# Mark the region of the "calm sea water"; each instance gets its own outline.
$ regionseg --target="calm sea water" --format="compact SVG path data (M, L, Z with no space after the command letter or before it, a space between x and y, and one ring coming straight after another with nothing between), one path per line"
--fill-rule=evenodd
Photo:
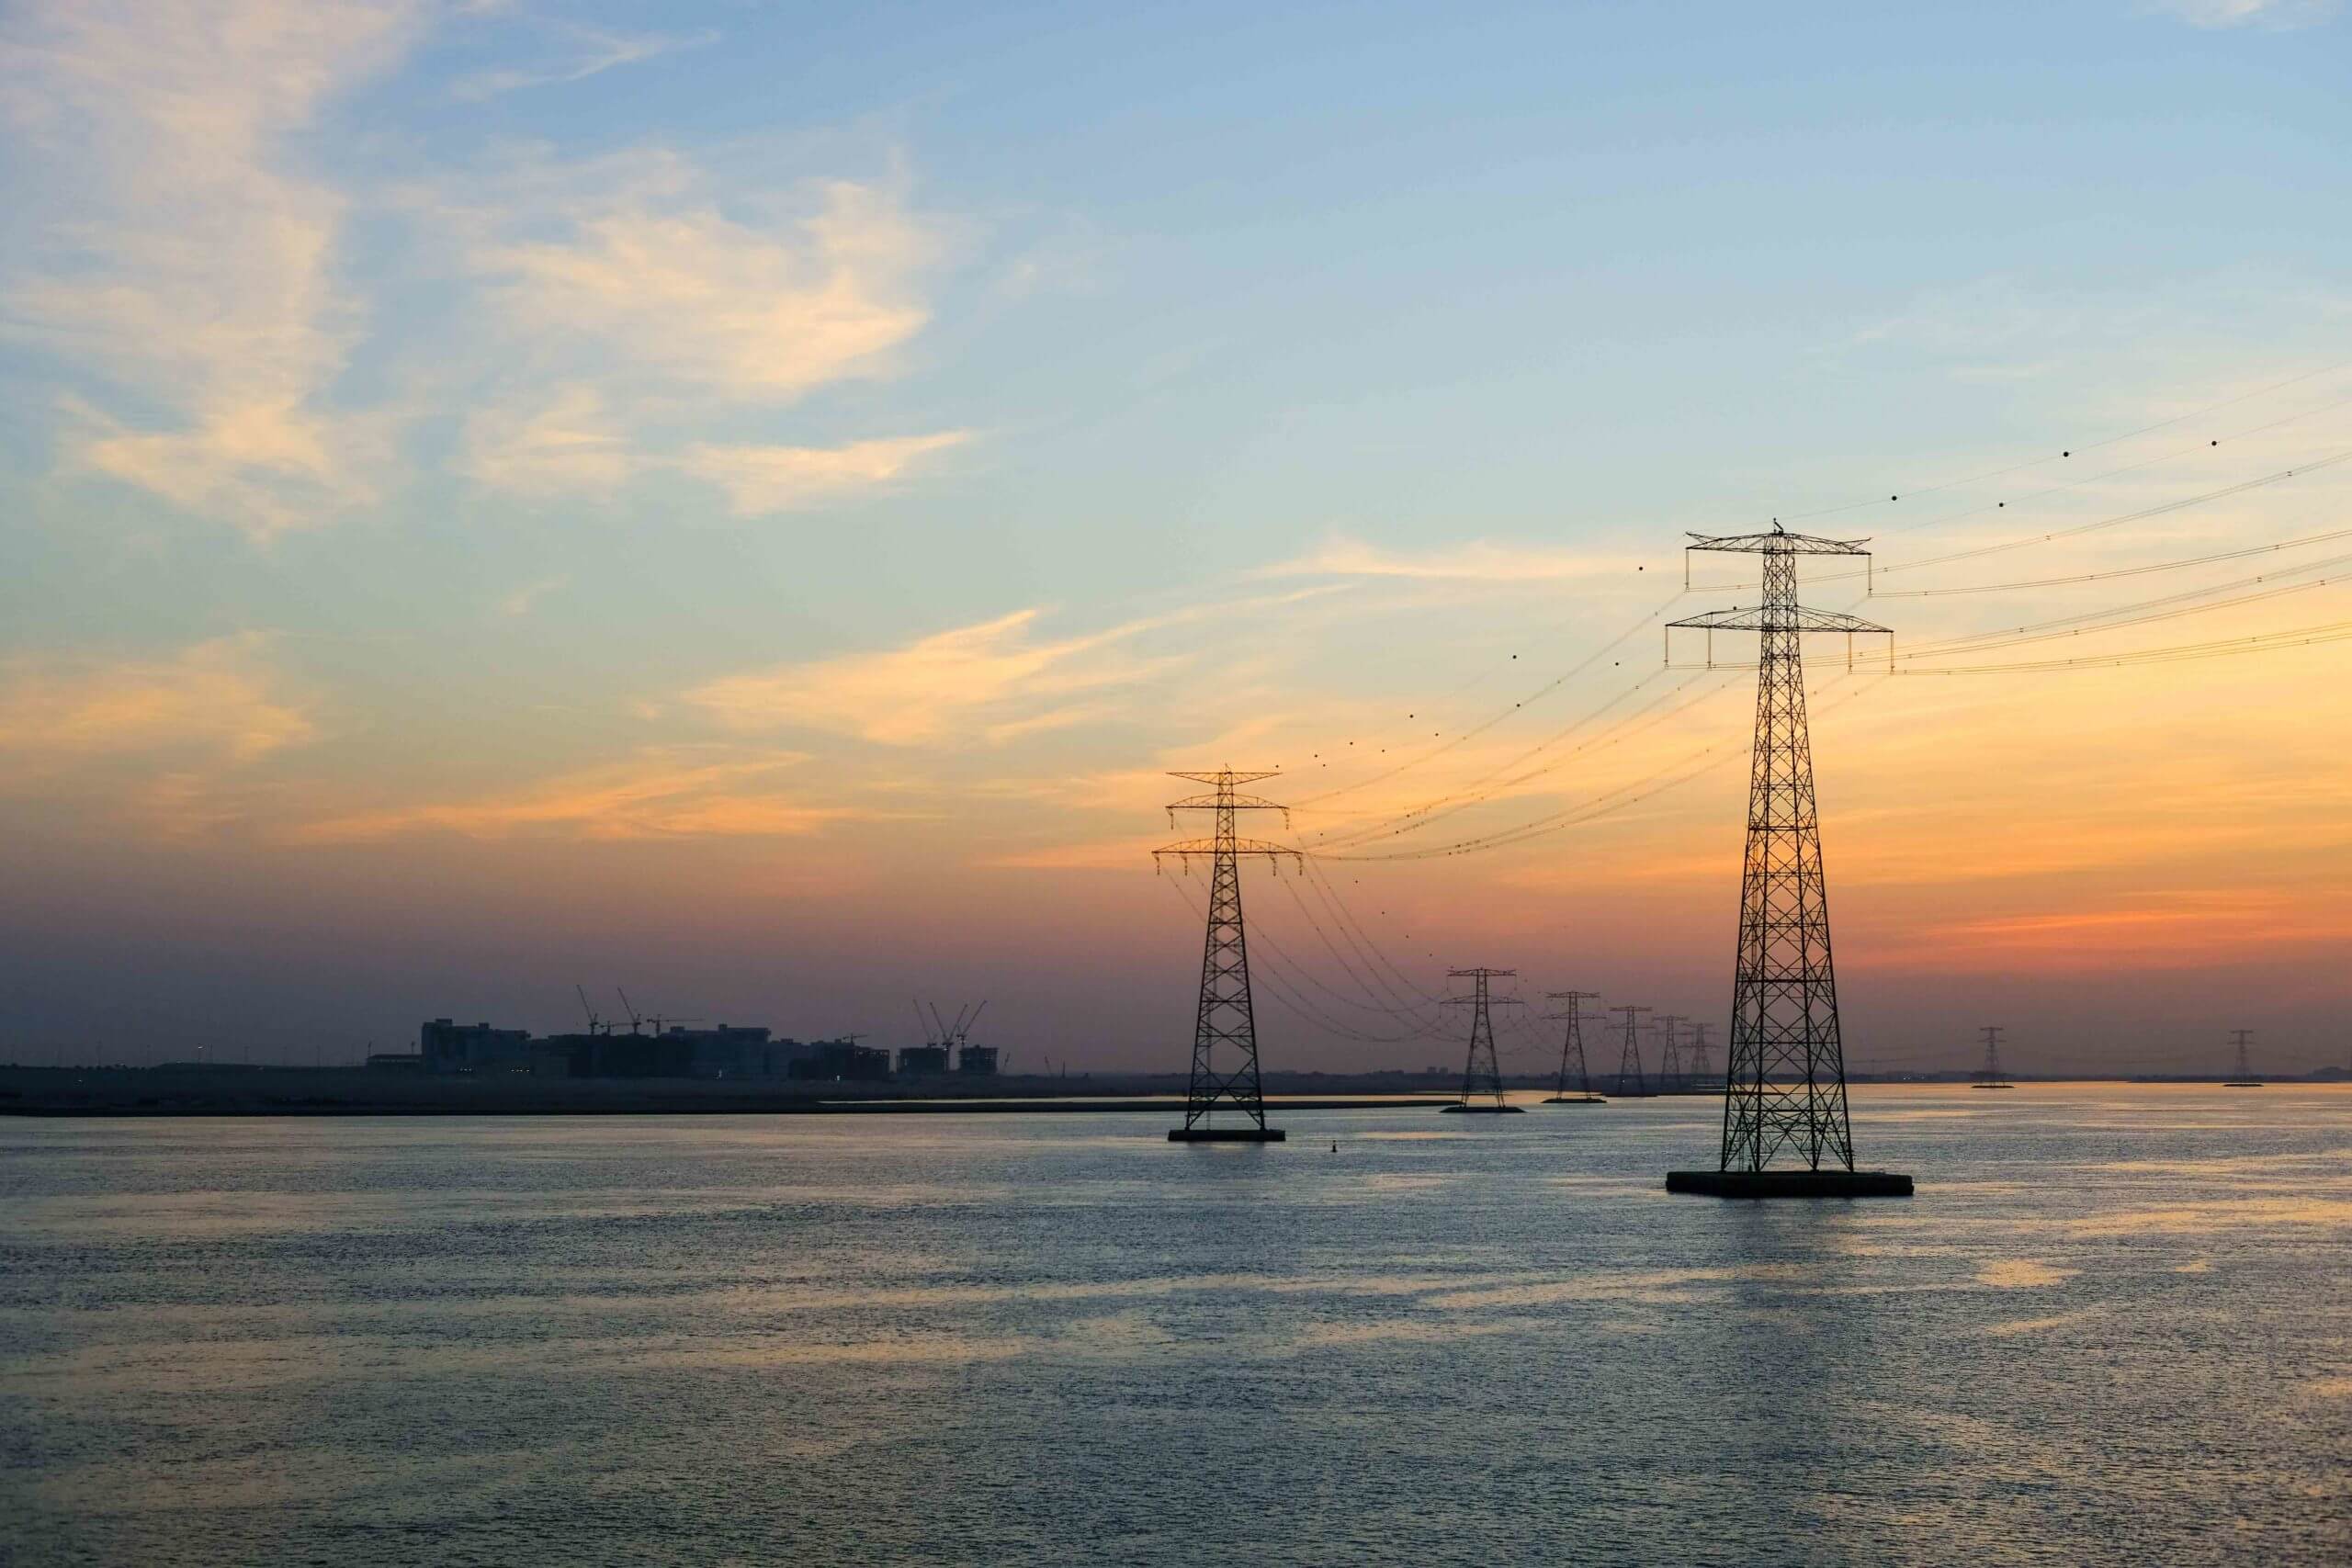
M1712 1152L1713 1103L1667 1100L1466 1120L1421 1111L1289 1112L1283 1147L1174 1147L1152 1116L0 1122L0 1562L45 1563L2064 1563L2346 1562L2352 1552L2352 1090L2071 1088L1856 1093L1862 1162L1916 1173L1914 1201L1745 1205L1663 1194L1661 1173Z

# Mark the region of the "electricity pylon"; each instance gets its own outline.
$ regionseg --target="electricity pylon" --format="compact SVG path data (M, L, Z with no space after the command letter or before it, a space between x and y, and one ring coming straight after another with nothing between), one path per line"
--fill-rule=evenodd
M1545 1104L1606 1103L1593 1092L1581 1034L1581 1000L1598 999L1600 994L1577 990L1547 992L1547 999L1566 1002L1566 1010L1544 1015L1547 1021L1566 1021L1566 1027L1555 1094ZM1566 1093L1572 1071L1579 1092L1573 1098Z
M1693 1021L1691 1024L1692 1043L1685 1066L1693 1081L1702 1084L1713 1076L1711 1047L1708 1038L1712 1026L1704 1021Z
M2251 1071L2249 1048L2254 1031L2247 1029L2239 1029L2230 1032L2235 1050L2235 1077L2226 1082L2223 1087L2259 1087L2259 1081Z
M1978 1073L1979 1081L1975 1087L1984 1089L2007 1089L2014 1086L2004 1080L1998 1055L1998 1039L2005 1031L2005 1026L1982 1026L1980 1032L1984 1040L1985 1051L1984 1064Z
M1661 1045L1658 1080L1662 1089L1671 1087L1681 1087L1682 1071L1679 1043L1679 1026L1683 1021L1680 1015L1658 1015L1653 1021L1659 1032Z
M1446 998L1450 1004L1470 1006L1474 1010L1460 1101L1442 1107L1445 1111L1518 1112L1523 1109L1507 1103L1500 1082L1489 1008L1495 1005L1520 1005L1518 998L1490 998L1489 982L1492 978L1515 976L1515 970L1477 967L1448 971L1449 979L1469 979L1475 983L1471 996Z
M1788 534L1776 521L1770 533L1725 536L1694 535L1687 551L1745 553L1762 557L1761 604L1695 616L1670 626L1708 632L1733 630L1760 633L1758 689L1722 1144L1716 1172L1669 1172L1668 1189L1747 1196L1839 1195L1911 1190L1909 1178L1854 1171L1804 688L1801 642L1807 632L1840 632L1853 634L1892 634L1884 627L1847 614L1812 610L1798 604L1796 562L1799 556L1868 557L1865 542ZM1783 1155L1802 1163L1810 1179L1762 1179Z
M1211 773L1180 771L1170 775L1212 785L1211 793L1186 797L1168 805L1171 827L1180 809L1214 812L1213 837L1176 842L1153 852L1156 869L1170 856L1188 871L1195 855L1210 859L1212 875L1190 1080L1183 1127L1169 1131L1170 1142L1283 1142L1284 1132L1266 1126L1238 867L1242 856L1263 856L1273 868L1286 855L1302 867L1299 851L1270 842L1237 837L1236 813L1245 810L1280 810L1288 825L1287 808L1258 796L1238 793L1236 786L1278 775L1272 771L1238 773L1228 768ZM1221 1108L1240 1111L1250 1124L1238 1127L1216 1127L1213 1115ZM1231 1066L1219 1062L1220 1046Z
M1651 1011L1649 1008L1621 1005L1608 1010L1623 1015L1623 1021L1621 1058L1614 1092L1620 1096L1646 1096L1648 1092L1644 1077L1637 1037L1637 1016Z

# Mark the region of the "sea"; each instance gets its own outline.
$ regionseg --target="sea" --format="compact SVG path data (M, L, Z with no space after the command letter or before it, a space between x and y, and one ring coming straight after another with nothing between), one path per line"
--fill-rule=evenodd
M1666 1194L1666 1170L1713 1163L1720 1106L1668 1097L1464 1118L1417 1108L1277 1111L1281 1145L1171 1145L1161 1114L0 1121L0 1564L2290 1564L2352 1563L2352 1088L2025 1085L2010 1090L1864 1086L1852 1094L1858 1164L1914 1174L1913 1199L1747 1202Z

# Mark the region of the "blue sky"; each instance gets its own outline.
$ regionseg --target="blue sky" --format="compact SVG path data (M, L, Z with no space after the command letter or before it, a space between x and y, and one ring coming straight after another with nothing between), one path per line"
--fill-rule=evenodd
M674 964L672 989L846 1028L928 972L1030 993L1026 1028L1080 1043L1136 1024L1121 996L1170 976L1133 914L1098 985L1063 987L1035 953L900 919L906 908L1128 909L1101 881L1151 832L1156 771L1204 760L1294 764L1419 704L1566 662L1649 604L1681 528L1747 525L2109 435L2346 359L2348 46L2337 6L2236 0L1991 6L607 6L150 2L9 6L0 37L10 217L0 258L0 606L7 617L0 749L24 886L74 893L16 918L44 956L17 1026L40 1040L73 1027L127 940L164 976L125 1038L229 1026L200 976L228 951L300 1039L355 1014L385 1033L424 1010L529 1015L583 967ZM741 921L668 953L644 907L713 888ZM866 962L777 960L740 933L831 928L850 908ZM578 927L475 960L479 931L535 924L534 886L573 904ZM1424 902L1472 944L1493 890L1473 879ZM1714 954L1696 942L1645 982L1712 986ZM239 940L188 935L189 904L234 910ZM2327 403L2324 377L2245 419Z

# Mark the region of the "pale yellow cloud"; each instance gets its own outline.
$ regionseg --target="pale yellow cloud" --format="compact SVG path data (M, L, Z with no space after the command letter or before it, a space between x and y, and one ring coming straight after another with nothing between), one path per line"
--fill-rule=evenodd
M396 59L414 34L419 6L332 0L66 0L27 7L6 24L0 57L0 97L13 133L40 154L42 188L22 205L40 220L5 288L19 333L107 376L125 394L110 405L68 402L65 459L261 535L316 523L369 497L385 446L382 421L336 412L323 398L356 340L361 311L335 276L345 201L334 189L300 173L284 149L329 99Z
M968 432L952 431L922 435L865 440L836 447L698 445L688 449L678 464L686 472L718 485L728 494L733 513L746 517L803 508L888 485L922 457L961 445L970 438Z
M509 321L534 333L594 337L622 350L632 365L684 387L741 398L789 400L827 383L886 371L888 355L922 329L930 315L914 285L936 250L932 236L888 188L842 179L817 182L797 218L759 226L722 211L696 172L680 160L648 158L614 172L604 187L564 193L553 216L556 235L545 239L495 232L474 247L473 265L499 284Z
M1634 558L1599 555L1587 551L1475 541L1419 552L1391 551L1340 535L1334 535L1306 554L1260 569L1258 576L1331 576L1478 581L1505 583L1589 579L1632 571L1638 563Z
M1014 715L1013 705L1059 700L1135 682L1166 665L1123 655L1117 646L1165 621L1141 621L1091 635L1041 641L1032 636L1040 612L1031 609L933 635L894 650L842 656L715 681L685 694L685 700L732 728L752 729L799 727L854 736L883 744L905 746L939 742L995 725L1010 737L1040 727L1041 714Z
M610 492L624 483L639 466L621 428L608 414L602 394L594 387L575 384L560 387L526 407L496 406L477 411L468 420L459 471L481 482L519 494L539 498L583 492Z
M193 754L240 766L314 739L317 729L303 703L284 694L281 680L266 660L266 638L250 634L201 642L169 657L85 664L52 660L17 660L0 672L0 752L23 771L48 773L92 760L156 754Z
M368 842L418 833L440 832L484 840L537 835L605 840L693 837L797 837L816 833L831 823L867 814L856 808L818 806L777 789L775 781L808 760L802 754L785 752L718 756L694 750L648 749L620 761L578 770L516 788L464 800L390 807L327 818L298 826L288 836L298 843Z

